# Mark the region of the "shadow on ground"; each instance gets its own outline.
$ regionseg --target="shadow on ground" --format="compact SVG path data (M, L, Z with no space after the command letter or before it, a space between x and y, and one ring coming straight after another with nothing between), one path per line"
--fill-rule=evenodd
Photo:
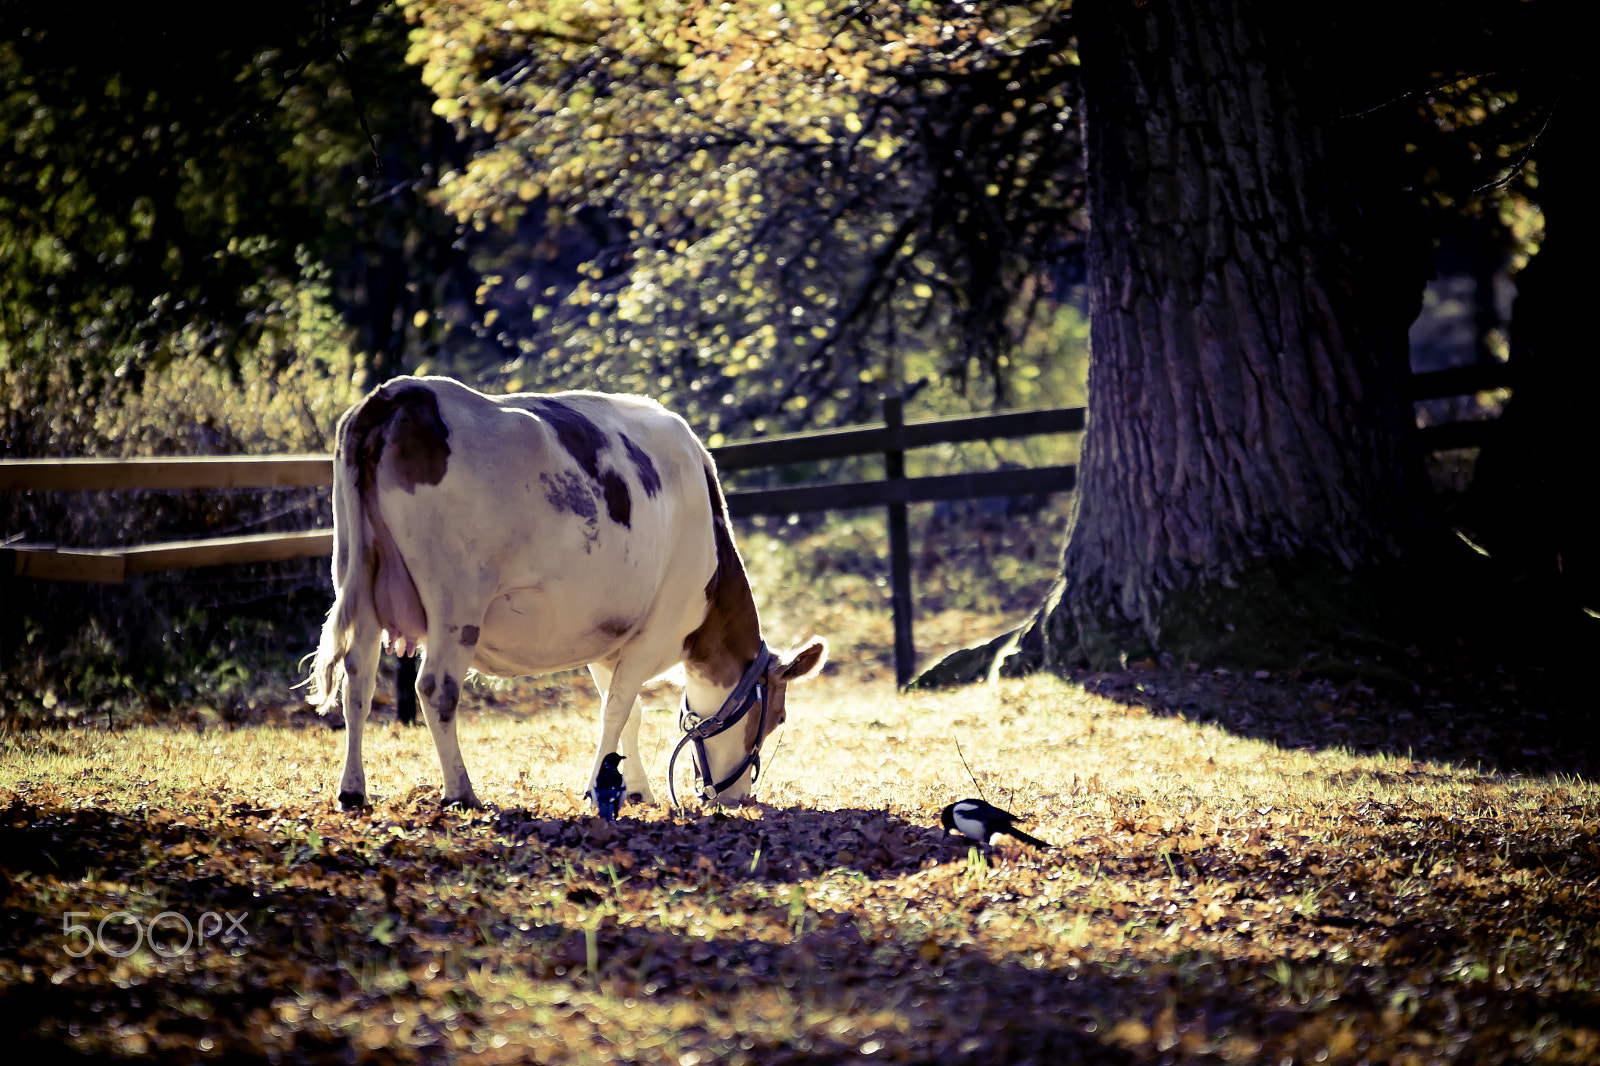
M1452 657L1413 655L1385 673L1405 675L1341 681L1258 671L1184 669L1148 661L1114 673L1075 672L1070 678L1088 691L1123 705L1198 722L1215 722L1234 734L1303 750L1342 749L1357 753L1384 753L1508 773L1594 775L1600 768L1600 698L1583 698L1570 676L1554 677L1538 666L1515 669L1489 661L1465 648Z

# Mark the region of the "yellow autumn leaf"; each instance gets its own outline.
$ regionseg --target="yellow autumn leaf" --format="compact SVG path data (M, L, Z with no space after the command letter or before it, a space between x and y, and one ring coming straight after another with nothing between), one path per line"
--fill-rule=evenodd
M1151 1037L1150 1029L1141 1022L1135 1019L1124 1019L1116 1024L1108 1035L1109 1041L1131 1047L1141 1045L1149 1042Z

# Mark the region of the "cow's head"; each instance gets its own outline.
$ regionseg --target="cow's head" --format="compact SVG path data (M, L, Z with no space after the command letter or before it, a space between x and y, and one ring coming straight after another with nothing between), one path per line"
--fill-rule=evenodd
M767 707L764 723L759 706L752 706L739 725L705 741L712 779L721 782L752 751L758 748L786 718L786 690L790 683L814 676L826 661L827 643L821 637L812 639L780 655L774 655L768 663L765 679ZM751 789L750 774L747 769L732 783L717 794L717 803L733 803L744 799Z

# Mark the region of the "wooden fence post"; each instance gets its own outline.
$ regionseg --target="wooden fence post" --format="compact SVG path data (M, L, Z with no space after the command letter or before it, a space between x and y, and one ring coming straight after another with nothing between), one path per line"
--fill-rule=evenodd
M15 651L11 646L14 642L11 624L17 609L17 582L15 576L15 551L0 546L0 671L6 670ZM20 641L20 627L14 641Z
M885 451L885 474L889 484L892 502L888 503L888 530L890 546L891 594L894 634L894 652L897 687L905 688L914 675L913 609L907 511L902 489L905 479L904 455L905 443L903 399L899 394L886 394L883 398L884 419L888 433Z

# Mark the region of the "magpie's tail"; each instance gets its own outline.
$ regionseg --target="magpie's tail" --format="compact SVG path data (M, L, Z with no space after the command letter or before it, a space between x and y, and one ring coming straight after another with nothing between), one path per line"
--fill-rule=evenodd
M1028 844L1041 849L1050 849L1054 846L1015 827L1008 827L1002 831Z

